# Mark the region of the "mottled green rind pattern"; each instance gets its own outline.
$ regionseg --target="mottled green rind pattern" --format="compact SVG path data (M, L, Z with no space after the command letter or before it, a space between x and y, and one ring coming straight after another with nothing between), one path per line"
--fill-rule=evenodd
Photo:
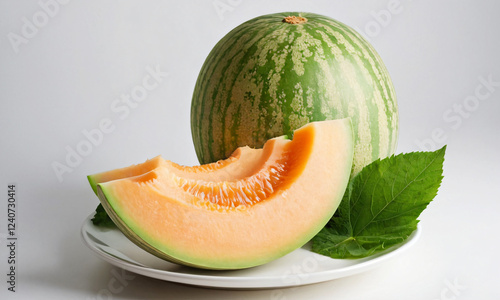
M228 157L238 146L260 147L270 138L286 134L291 136L293 130L309 122L350 117L352 121L355 139L355 153L352 174L356 173L375 159L386 157L394 153L398 135L398 114L395 93L390 77L381 59L369 43L351 28L330 18L314 14L289 12L261 16L246 22L235 28L219 41L207 58L200 72L193 95L191 111L191 125L194 144L200 163L204 164ZM283 18L290 15L298 15L308 18L308 23L297 25L282 22Z

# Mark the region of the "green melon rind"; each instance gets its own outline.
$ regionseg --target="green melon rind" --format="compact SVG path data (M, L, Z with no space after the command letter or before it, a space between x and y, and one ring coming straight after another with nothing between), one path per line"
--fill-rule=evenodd
M257 17L238 26L221 39L209 54L199 74L193 95L191 110L191 126L192 136L198 158L201 164L209 163L228 156L237 147L247 145L258 148L269 138L290 133L308 122L351 117L355 136L355 152L352 175L373 160L391 155L395 151L398 135L398 118L396 96L389 74L380 57L369 43L354 30L342 23L327 17L310 13L285 12ZM308 19L307 23L300 25L284 24L281 19L290 15L300 15Z
M113 221L124 234L128 238L138 246L144 250L158 257L171 262L188 266L205 269L218 270L227 270L248 268L264 264L281 257L299 248L305 244L317 234L327 223L330 220L341 201L347 186L349 179L354 152L354 147L352 127L351 123L349 119L345 119L344 126L347 135L351 137L348 141L351 141L347 148L350 155L347 160L346 165L344 180L336 186L332 186L334 194L335 209L317 220L316 224L312 225L308 233L292 242L288 246L284 246L279 252L270 253L269 256L256 258L243 261L227 261L222 258L218 261L205 261L197 257L186 256L183 252L175 249L150 237L147 231L143 230L140 225L127 217L125 213L121 210L117 200L117 196L113 194L112 190L107 183L99 183L97 186L97 194L104 208Z
M171 262L196 267L198 266L190 264L185 261L179 260L174 257L177 251L169 248L166 252L158 250L158 248L152 247L150 243L149 243L144 240L152 240L147 232L143 231L134 221L128 218L122 212L112 192L106 187L106 183L99 183L97 186L97 194L102 205L106 212L124 235L131 241L139 247L155 256ZM166 254L173 252L174 256ZM182 253L177 253L178 255Z
M99 180L95 177L97 176L92 175L88 175L87 178L90 185L95 194L98 195L98 192L97 185L99 182Z

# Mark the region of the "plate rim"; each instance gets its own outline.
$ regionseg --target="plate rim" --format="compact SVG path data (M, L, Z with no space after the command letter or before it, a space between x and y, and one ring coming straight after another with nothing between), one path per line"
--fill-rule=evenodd
M95 246L95 243L88 236L89 232L85 229L89 226L94 226L91 221L93 214L90 214L85 220L81 226L80 235L83 243L103 260L115 266L131 272L152 278L172 282L203 287L230 289L253 289L286 288L299 286L323 282L358 274L369 270L401 253L415 244L419 239L421 235L421 226L419 221L416 229L412 233L402 244L388 248L387 252L379 254L377 256L359 263L337 269L324 270L316 272L304 273L308 275L300 278L300 283L287 283L283 280L285 276L281 275L277 276L238 277L225 275L217 276L197 274L189 274L157 269L146 266L139 265L114 256ZM325 256L326 260L332 258ZM130 245L134 245L130 240ZM279 283L274 282L278 279Z

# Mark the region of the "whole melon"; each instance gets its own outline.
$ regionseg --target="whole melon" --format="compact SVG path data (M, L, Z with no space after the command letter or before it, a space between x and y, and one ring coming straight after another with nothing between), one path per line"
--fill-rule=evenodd
M380 57L369 43L356 31L340 22L325 16L309 13L285 12L256 17L236 27L221 39L209 54L199 74L193 94L191 110L191 126L193 142L200 163L204 164L226 158L239 146L262 147L266 140L281 135L291 135L294 130L309 122L350 117L353 125L355 152L351 176L355 175L366 165L379 158L387 157L394 153L398 136L398 112L395 91L388 72Z

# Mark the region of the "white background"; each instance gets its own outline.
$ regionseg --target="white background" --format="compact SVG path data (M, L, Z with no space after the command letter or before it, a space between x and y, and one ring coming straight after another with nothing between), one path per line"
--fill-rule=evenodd
M408 0L352 1L243 1L236 0L198 1L68 1L45 19L39 1L12 1L0 2L0 233L0 299L274 299L327 299L500 299L498 281L500 274L498 231L500 227L500 160L497 153L500 146L500 40L500 4L496 1L412 1ZM86 180L88 174L140 162L159 154L178 163L192 165L197 163L191 139L189 118L191 97L196 77L208 52L223 35L242 22L259 15L281 11L308 11L327 15L358 29L370 40L383 59L392 77L398 97L400 117L399 152L436 149L447 143L444 181L437 197L421 216L422 236L418 243L403 255L374 270L347 278L282 291L229 291L198 288L137 276L111 297L100 297L112 278L112 266L101 260L82 244L79 233L81 224L98 203ZM17 183L18 208L17 293L7 292L6 204L8 183ZM74 149L87 138L82 132L98 128L102 119L111 119L114 129L60 180L53 169L54 162L65 164L68 147ZM169 74L125 117L112 111L112 102L142 83L149 65ZM33 17L38 17L36 31L26 31L26 22L33 23ZM13 35L22 36L26 37L21 44L12 43ZM488 88L482 80L493 81Z

